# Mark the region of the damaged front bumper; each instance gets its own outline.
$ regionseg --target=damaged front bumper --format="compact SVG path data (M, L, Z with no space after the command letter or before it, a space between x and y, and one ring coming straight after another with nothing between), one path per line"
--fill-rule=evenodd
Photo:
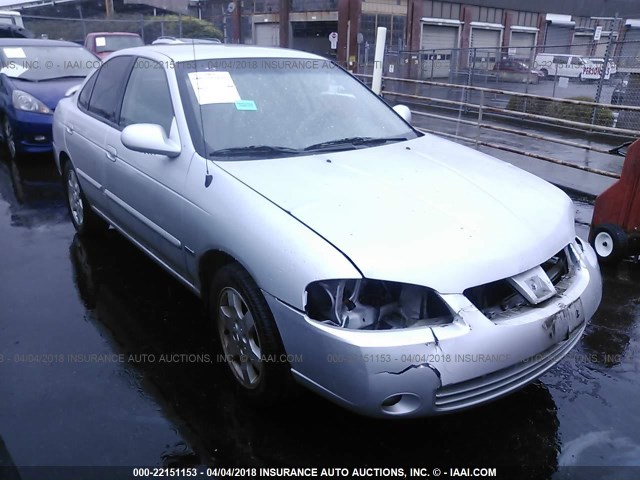
M512 314L489 319L463 294L440 295L455 314L454 321L445 325L387 330L355 330L337 327L316 321L264 292L273 313L287 353L291 359L292 372L297 381L333 401L359 413L375 417L420 417L456 411L485 403L505 395L524 386L538 378L562 359L580 339L588 321L595 312L601 300L602 288L601 276L595 256L586 242L569 245L574 259L571 274L557 294L540 304L527 308L519 308Z

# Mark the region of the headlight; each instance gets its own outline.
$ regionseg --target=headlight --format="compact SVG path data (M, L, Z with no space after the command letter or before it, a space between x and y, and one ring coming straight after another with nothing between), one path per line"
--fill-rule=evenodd
M590 244L589 244L580 238L576 236L575 242L577 254L580 256L593 268L598 267L597 257Z
M453 322L453 313L439 295L432 289L421 286L386 281L362 279L316 281L306 287L305 312L309 318L322 322L345 328L354 329L381 330L446 324Z
M28 93L20 90L14 90L12 96L13 107L19 110L35 112L48 114L52 113L50 109L42 102Z

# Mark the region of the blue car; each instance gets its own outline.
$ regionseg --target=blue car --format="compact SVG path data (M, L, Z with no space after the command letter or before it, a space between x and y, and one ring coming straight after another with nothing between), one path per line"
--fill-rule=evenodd
M9 38L0 40L0 121L2 136L10 157L15 159L24 153L46 153L52 151L52 125L53 113L59 101L69 89L81 83L86 76L101 64L99 59L81 46L71 42L37 39L20 39Z

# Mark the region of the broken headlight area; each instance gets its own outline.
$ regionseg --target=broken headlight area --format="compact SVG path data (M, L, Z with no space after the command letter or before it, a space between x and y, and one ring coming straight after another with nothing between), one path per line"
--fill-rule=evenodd
M516 312L522 308L539 306L549 299L566 290L571 283L573 276L573 271L576 260L573 252L569 247L565 248L539 266L511 277L466 289L463 293L468 300L489 319L496 319L505 314Z
M314 320L336 326L351 329L384 330L447 324L453 322L453 314L439 295L432 289L421 286L385 281L365 279L348 279L319 281L309 284L306 289L305 313Z

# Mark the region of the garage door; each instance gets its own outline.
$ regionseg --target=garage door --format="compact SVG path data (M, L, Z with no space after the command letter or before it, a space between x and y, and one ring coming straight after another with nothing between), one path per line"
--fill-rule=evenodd
M547 26L545 40L545 52L558 53L570 53L570 47L572 43L574 30L573 26L564 26L549 24Z
M515 56L522 58L529 58L532 51L531 47L535 47L535 42L536 34L533 32L523 32L511 31L511 37L509 47L511 48L515 48Z
M426 79L433 78L441 78L449 76L452 63L452 58L453 50L458 47L459 26L450 26L422 24L421 47L421 53L420 57L422 78Z
M474 48L482 48L495 49L500 47L500 30L492 30L488 29L472 28L471 35L470 46Z
M589 57L590 55L593 37L590 35L575 35L574 39L574 43L571 47L571 53L577 55Z
M470 49L469 60L470 66L475 69L491 70L500 54L499 50L500 44L500 38L501 30L484 29L472 27L471 32Z
M421 42L421 50L445 49L450 50L457 47L459 26L447 26L423 24Z
M629 68L638 66L638 62L637 60L640 56L640 28L628 28L624 37L624 42L620 51L620 55L618 59L618 67L625 67Z
M603 58L605 57L608 44L609 40L609 36L602 35L597 45L595 50L594 57L598 57ZM612 54L614 49L615 45L616 44L612 45Z
M276 47L280 45L279 36L279 23L269 22L271 23L256 23L254 32L255 36L255 44L261 46Z

